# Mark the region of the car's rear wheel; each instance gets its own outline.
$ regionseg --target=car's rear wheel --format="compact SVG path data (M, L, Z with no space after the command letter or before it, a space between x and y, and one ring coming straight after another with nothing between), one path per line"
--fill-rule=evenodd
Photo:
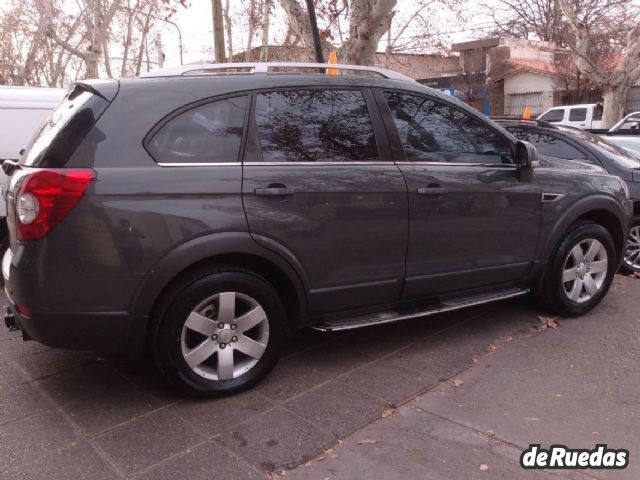
M204 396L217 396L235 393L251 387L270 372L277 361L284 336L284 310L276 292L266 280L249 272L236 270L229 270L197 275L181 284L181 288L176 288L163 314L158 320L153 344L155 360L163 376L172 384L183 390Z
M552 260L547 278L545 302L551 308L559 313L572 316L580 315L589 311L599 303L607 292L615 273L616 263L616 254L613 239L607 230L599 225L589 223L576 226L571 230L560 244Z
M621 266L621 270L626 273L632 274L640 271L640 220L635 220L631 226L625 252L625 256Z

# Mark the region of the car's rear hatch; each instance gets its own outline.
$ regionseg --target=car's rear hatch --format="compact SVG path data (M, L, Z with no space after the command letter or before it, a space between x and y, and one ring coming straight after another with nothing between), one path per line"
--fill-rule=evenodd
M10 177L6 194L7 210L7 221L11 251L15 250L15 246L18 241L33 241L47 234L75 204L69 205L70 200L79 195L77 178L94 174L91 169L73 169L69 162L74 152L116 95L118 90L118 81L77 83L51 113L39 129L22 155L19 163L8 162L2 167ZM21 222L19 213L26 212L34 217L34 223L39 221L45 228L39 228L40 237L32 233L25 234L24 229L29 228L33 231L37 225L25 224ZM29 190L26 205L22 196L20 206L16 203L21 194L25 194L25 188Z

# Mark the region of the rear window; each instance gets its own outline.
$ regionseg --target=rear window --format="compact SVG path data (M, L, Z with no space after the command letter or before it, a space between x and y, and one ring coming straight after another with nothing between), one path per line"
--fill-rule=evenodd
M27 166L50 168L63 168L77 147L94 125L97 119L108 106L108 102L102 98L77 85L73 89L51 113L41 126L27 148L20 162Z
M241 143L242 139L247 97L243 96L216 101L195 107L176 116L163 125L153 136L147 145L147 149L153 158L160 164L221 163L238 162Z
M570 109L569 120L570 121L582 121L586 120L587 113L587 109L585 108L572 108L574 109Z
M564 109L555 109L549 111L541 116L539 119L542 120L549 122L559 122L563 120L564 116Z

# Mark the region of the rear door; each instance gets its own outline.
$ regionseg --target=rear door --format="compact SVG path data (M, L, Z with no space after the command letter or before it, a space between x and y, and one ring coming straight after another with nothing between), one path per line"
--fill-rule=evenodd
M309 305L313 314L392 302L398 299L404 273L408 226L407 193L403 175L391 159L384 129L369 89L337 88L304 88L256 92L243 169L243 199L250 232L257 242L282 254L302 271L309 286Z
M539 230L541 202L541 191L537 182L520 182L512 157L513 142L468 112L441 100L423 94L398 91L376 91L377 97L402 156L398 163L404 175L409 192L410 230L407 257L407 269L404 297L411 298L497 284L515 284L526 276L532 264Z

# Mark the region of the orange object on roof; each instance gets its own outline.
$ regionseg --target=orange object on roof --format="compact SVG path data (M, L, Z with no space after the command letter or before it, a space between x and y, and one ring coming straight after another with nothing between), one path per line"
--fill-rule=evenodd
M331 51L329 55L329 58L328 63L331 64L337 64L337 55L335 51ZM334 76L339 74L339 73L338 69L332 68L327 68L326 71L326 75L330 75Z
M529 106L526 106L523 113L523 120L531 120L532 110L533 109Z

